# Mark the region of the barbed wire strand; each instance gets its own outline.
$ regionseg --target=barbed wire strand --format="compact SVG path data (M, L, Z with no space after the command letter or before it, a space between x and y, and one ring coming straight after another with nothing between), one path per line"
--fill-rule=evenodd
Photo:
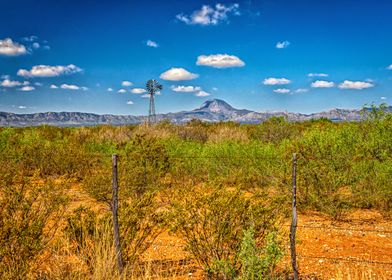
M317 256L310 256L298 254L297 256L298 258L309 259L318 259L318 260L322 259L334 261L340 261L358 263L376 264L379 265L392 265L392 262L375 261L371 260L358 259L350 257L350 258L335 257Z

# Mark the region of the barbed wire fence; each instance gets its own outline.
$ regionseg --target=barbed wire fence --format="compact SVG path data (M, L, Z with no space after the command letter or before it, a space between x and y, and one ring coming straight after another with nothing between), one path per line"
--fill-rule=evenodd
M310 255L299 253L295 249L300 248L296 241L295 234L290 243L292 246L290 253L293 270L293 278L298 279L301 272L297 265L297 260L324 260L334 262L357 263L367 264L392 268L392 261L386 261L360 258L352 256L348 257L338 256L328 256L320 254L314 255ZM342 227L327 225L307 225L297 224L300 219L300 215L296 209L300 204L293 203L292 209L297 214L292 213L292 217L296 215L296 220L289 224L284 224L284 226L290 228L292 237L299 229L320 230L327 232L333 231L346 232L356 232L360 234L382 234L388 239L392 238L392 229L364 229L352 227ZM373 157L365 156L348 158L344 156L340 157L317 156L311 157L305 157L300 154L293 156L291 164L291 173L292 177L291 179L292 201L296 195L297 181L297 177L301 177L301 166L297 166L298 161L310 161L314 162L318 161L322 162L334 159L357 162L368 161L392 161L391 157ZM204 156L200 155L186 156L178 155L176 156L169 156L170 159L182 161L187 159L192 160L202 159L206 160L223 161L233 160L248 161L264 161L273 160L290 166L287 158L277 159L273 156L241 156L237 155L215 156ZM98 153L90 155L95 160L103 161L110 160L107 155ZM178 244L174 245L157 243L153 245L164 247L173 247L184 250L186 245ZM309 223L322 223L322 220L306 221ZM156 157L150 156L144 155L144 159L152 159ZM19 160L23 161L23 155L21 155ZM121 155L119 158L119 164L121 164ZM9 158L15 160L14 155ZM297 276L295 272L297 270Z

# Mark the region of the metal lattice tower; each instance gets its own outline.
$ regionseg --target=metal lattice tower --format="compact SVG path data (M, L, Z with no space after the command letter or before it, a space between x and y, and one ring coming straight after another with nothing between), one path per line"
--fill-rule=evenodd
M154 80L151 80L147 81L146 85L146 89L149 95L150 95L149 110L148 120L148 124L151 124L156 123L157 119L156 117L155 104L155 95L160 92L163 88L163 86L159 84L159 82L153 79Z

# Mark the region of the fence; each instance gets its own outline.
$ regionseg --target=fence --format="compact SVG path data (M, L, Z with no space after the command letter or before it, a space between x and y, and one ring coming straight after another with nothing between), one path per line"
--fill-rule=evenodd
M392 269L392 260L384 261L360 258L352 256L331 256L319 254L315 255L302 254L297 252L297 229L320 230L327 232L335 231L340 232L355 232L363 235L368 234L381 234L386 238L390 239L392 236L392 229L364 229L352 227L346 227L318 225L298 225L297 198L297 181L301 174L301 167L298 166L298 161L306 161L311 162L328 160L328 157L319 158L315 157L302 158L294 154L291 163L284 160L277 160L271 157L249 157L227 156L212 157L194 156L174 156L170 159L182 161L186 160L221 161L229 161L233 164L232 160L247 161L262 161L271 163L273 161L279 164L285 164L283 175L284 178L280 177L281 184L288 186L288 173L291 173L291 196L292 204L291 209L292 213L291 215L292 219L291 224L285 224L290 230L289 238L291 266L294 279L299 279L300 270L297 260L310 260L338 262L366 264L381 266L390 266ZM349 159L345 157L340 160L351 160L356 162L367 161L380 161L378 158L361 157ZM185 246L179 244L171 245L159 243L153 245L166 248L173 247L185 249ZM113 155L113 169L114 179L117 175L117 155ZM118 184L113 179L113 194L117 193ZM265 174L265 179L277 179L273 174ZM113 195L113 201L112 205L118 205L117 196ZM118 240L118 229L114 228L115 240ZM227 172L226 167L218 168L220 172ZM113 218L116 219L116 207L113 207ZM323 222L320 220L309 221L307 222L318 223ZM154 159L154 157L145 156L143 160L150 159ZM115 246L118 250L118 255L121 255L120 247ZM122 264L119 259L119 269L122 270ZM209 180L210 174L208 171L207 177ZM119 240L114 243L119 245Z
M282 230L291 230L287 245L291 245L290 257L294 278L298 278L304 272L301 262L308 261L324 261L334 263L346 263L370 265L390 271L392 276L392 255L385 259L351 255L340 251L333 254L325 254L321 252L312 254L302 251L303 244L302 235L306 230L315 231L321 236L331 232L354 233L359 235L358 240L363 239L368 235L374 236L383 235L383 239L391 244L392 230L389 223L385 228L371 228L355 227L346 223L342 227L333 223L327 225L321 220L309 220L304 225L301 220L301 208L305 199L309 199L306 193L306 188L318 180L319 171L327 169L327 179L336 180L330 184L356 184L353 178L345 179L356 175L351 174L352 167L339 163L351 162L356 164L369 163L369 172L378 172L378 165L386 161L391 162L390 158L357 157L353 158L341 157L342 158L324 156L322 157L297 155L292 158L288 155L278 158L274 155L268 156L260 156L256 155L242 156L240 150L237 155L220 155L214 156L192 155L188 156L178 155L172 155L167 158L158 156L141 155L136 162L136 167L140 169L141 179L144 185L153 185L156 180L161 179L167 174L154 174L154 165L158 165L167 160L171 161L179 173L185 170L188 176L174 178L179 181L185 178L191 180L193 175L200 176L200 181L216 180L218 184L234 186L239 185L263 186L271 184L276 185L285 190L285 201L291 204L292 222L283 224ZM117 206L122 198L117 196L118 188L122 188L122 177L125 173L121 170L127 159L123 156L113 156L112 182L113 188L112 202L113 220L117 221ZM121 272L123 263L119 237L119 229L122 225L115 222L114 235L117 252L117 261ZM183 244L174 244L154 243L157 247L185 249ZM98 161L111 161L107 155L97 154L91 156ZM392 179L391 171L386 169L385 183ZM334 178L334 172L342 169L341 179ZM305 178L304 173L314 175L310 180ZM333 189L329 190L327 185L326 192L333 193ZM46 162L50 163L51 159L46 157ZM371 180L372 175L366 174L371 177L363 180ZM23 154L19 160L23 162ZM331 182L323 182L325 185ZM9 159L15 160L14 156ZM338 162L332 164L333 160ZM299 198L297 192L301 193ZM25 164L29 164L29 159Z

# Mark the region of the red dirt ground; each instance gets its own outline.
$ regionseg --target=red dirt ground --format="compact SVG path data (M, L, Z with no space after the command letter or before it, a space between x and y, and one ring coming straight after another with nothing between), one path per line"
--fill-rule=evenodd
M298 263L301 279L392 279L392 221L384 218L379 212L367 210L360 210L346 216L345 220L337 222L326 216L316 213L300 213L297 234L297 243ZM160 235L146 254L144 258L160 271L167 271L162 275L162 279L203 279L202 269L196 265L183 249L183 244L179 238L165 233ZM290 265L289 258L286 256L282 264L283 268L289 269ZM287 256L289 252L287 247Z

